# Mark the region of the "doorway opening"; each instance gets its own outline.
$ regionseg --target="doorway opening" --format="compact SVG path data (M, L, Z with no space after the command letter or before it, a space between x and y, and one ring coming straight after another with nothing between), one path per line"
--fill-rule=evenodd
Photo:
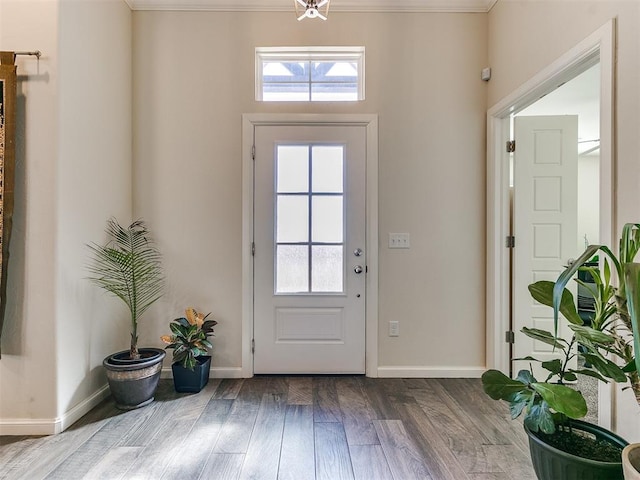
M597 75L599 82L597 134L585 134L583 140L597 140L598 148L593 148L592 153L599 151L597 167L598 196L595 208L590 197L591 210L597 210L597 234L585 232L589 243L600 242L610 245L615 233L613 192L614 164L613 144L614 66L615 24L612 20L598 30L488 111L487 202L487 367L509 372L511 365L511 320L515 307L511 294L511 282L514 263L511 246L512 224L512 170L511 155L504 146L512 140L512 128L519 115L538 113L544 106L544 97L551 99L563 91L560 87L567 84L567 88L590 75ZM598 423L609 428L612 420L612 389L604 385L598 385ZM577 232L573 241L579 254L583 249ZM594 147L597 143L584 141L584 151Z

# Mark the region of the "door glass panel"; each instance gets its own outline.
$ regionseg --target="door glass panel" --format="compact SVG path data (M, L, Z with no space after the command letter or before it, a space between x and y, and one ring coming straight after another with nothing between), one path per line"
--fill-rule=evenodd
M276 293L343 293L344 281L343 254L344 248L344 145L278 145L276 151L277 156L275 221L276 251L275 259Z
M309 216L308 207L308 195L277 195L277 242L282 243L293 243L308 242L308 220Z
M335 246L312 246L312 290L315 292L343 292L343 245Z
M343 193L343 154L344 148L341 146L314 146L312 151L313 155L312 174L312 188L313 192L339 193Z
M341 243L343 240L343 199L341 195L339 196L312 196L312 238L313 242Z
M304 192L308 192L309 172L309 146L284 146L280 145L277 149L277 182L276 189L278 193Z
M276 291L280 293L297 293L308 292L309 288L309 277L308 273L309 263L309 253L307 245L278 245L276 257Z

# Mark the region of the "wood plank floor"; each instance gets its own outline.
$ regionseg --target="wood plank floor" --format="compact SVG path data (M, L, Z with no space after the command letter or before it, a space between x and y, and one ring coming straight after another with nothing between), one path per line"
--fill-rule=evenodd
M507 406L490 399L483 393L479 379L373 379L360 376L258 376L251 379L212 379L199 394L177 394L170 380L161 380L155 403L137 410L121 413L108 398L61 435L45 437L0 437L0 479L20 480L131 479L251 479L332 480L351 479L374 480L479 480L536 479L529 458L526 436L520 423L509 419Z

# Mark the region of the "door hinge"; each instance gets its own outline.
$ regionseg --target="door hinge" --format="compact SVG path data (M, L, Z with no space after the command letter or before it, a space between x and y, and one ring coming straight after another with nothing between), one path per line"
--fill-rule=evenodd
M255 341L253 338L251 341L251 352L252 354L255 353Z
M515 152L516 148L516 144L515 140L511 140L506 142L506 149L507 153L511 153Z
M251 255L254 256L255 256L255 244L253 241L251 244Z
M515 237L512 235L506 237L506 241L505 244L507 248L514 248L515 246Z
M255 160L255 154L256 150L255 145L252 145L251 152L252 160Z
M515 335L513 331L506 331L505 334L505 342L510 344L514 344L515 342Z

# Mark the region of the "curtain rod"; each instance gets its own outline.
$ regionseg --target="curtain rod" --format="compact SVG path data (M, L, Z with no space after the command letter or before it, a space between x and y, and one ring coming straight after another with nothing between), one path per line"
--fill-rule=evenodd
M41 51L37 50L35 51L30 51L18 52L14 52L14 55L22 55L35 56L39 59L42 54L41 55Z

